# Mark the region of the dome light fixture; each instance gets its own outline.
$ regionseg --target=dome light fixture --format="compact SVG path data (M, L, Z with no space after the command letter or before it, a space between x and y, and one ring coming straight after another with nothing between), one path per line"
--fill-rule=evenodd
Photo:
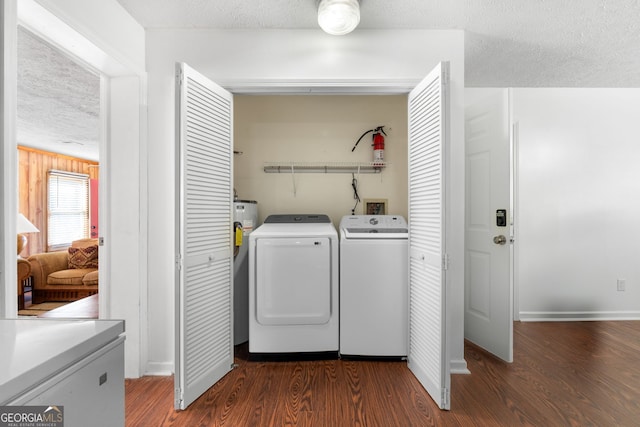
M333 35L344 35L349 33L355 29L359 24L360 18L359 0L320 0L318 8L318 25L327 33Z

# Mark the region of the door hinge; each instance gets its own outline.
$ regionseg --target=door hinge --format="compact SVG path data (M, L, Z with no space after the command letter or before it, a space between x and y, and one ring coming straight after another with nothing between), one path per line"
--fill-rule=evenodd
M104 246L104 237L99 237L98 240L98 245L100 246Z
M174 406L177 410L177 408L182 408L183 403L184 399L183 393L181 388L175 388L174 393Z
M447 254L443 254L442 257L442 270L446 271L449 267L449 255Z
M443 66L442 69L441 78L446 81L447 80L449 79L450 72L449 67L445 66Z
M180 66L180 68L178 68L176 75L178 86L182 86L183 84L183 70Z
M180 254L176 255L175 264L176 262L176 268L179 270L183 269L182 268L182 259Z
M447 388L443 388L442 391L442 400L441 398L442 404L442 408L447 410L450 406L450 390Z

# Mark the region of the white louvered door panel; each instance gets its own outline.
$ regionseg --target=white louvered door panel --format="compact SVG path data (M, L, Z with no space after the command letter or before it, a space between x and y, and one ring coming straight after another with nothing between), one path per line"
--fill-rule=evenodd
M184 64L177 64L177 166L176 173L177 177L176 248L176 314L175 409L184 409L230 370L233 364L233 320L232 305L233 263L231 247L232 219L232 117L233 99L231 94Z
M445 278L447 258L445 248L445 171L448 131L448 63L440 63L409 95L408 101L409 119L409 245L410 249L409 274L409 343L408 366L441 409L449 409L450 368L446 340L446 307Z

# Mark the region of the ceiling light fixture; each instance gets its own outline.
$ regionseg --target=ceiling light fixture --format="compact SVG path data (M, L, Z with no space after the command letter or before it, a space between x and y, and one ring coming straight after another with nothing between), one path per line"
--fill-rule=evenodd
M359 24L360 18L359 0L320 0L318 8L318 25L327 33L333 35L344 35L349 33L355 29Z

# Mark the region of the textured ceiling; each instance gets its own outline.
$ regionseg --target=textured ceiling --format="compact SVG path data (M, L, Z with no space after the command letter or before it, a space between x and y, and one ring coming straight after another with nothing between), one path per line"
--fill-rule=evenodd
M640 0L362 0L360 29L462 29L466 31L465 51L466 87L640 87ZM128 12L146 28L281 29L318 28L316 18L317 0L118 0Z
M465 29L465 85L472 87L640 87L640 0L361 0L361 20L359 29ZM18 94L18 143L89 159L98 159L100 77L83 68L49 45L26 31L20 30L18 40L19 79ZM118 0L127 11L146 28L276 29L318 29L316 15L318 0Z
M17 144L91 160L98 160L100 93L100 77L79 65L60 51L20 26L18 32L18 73Z

